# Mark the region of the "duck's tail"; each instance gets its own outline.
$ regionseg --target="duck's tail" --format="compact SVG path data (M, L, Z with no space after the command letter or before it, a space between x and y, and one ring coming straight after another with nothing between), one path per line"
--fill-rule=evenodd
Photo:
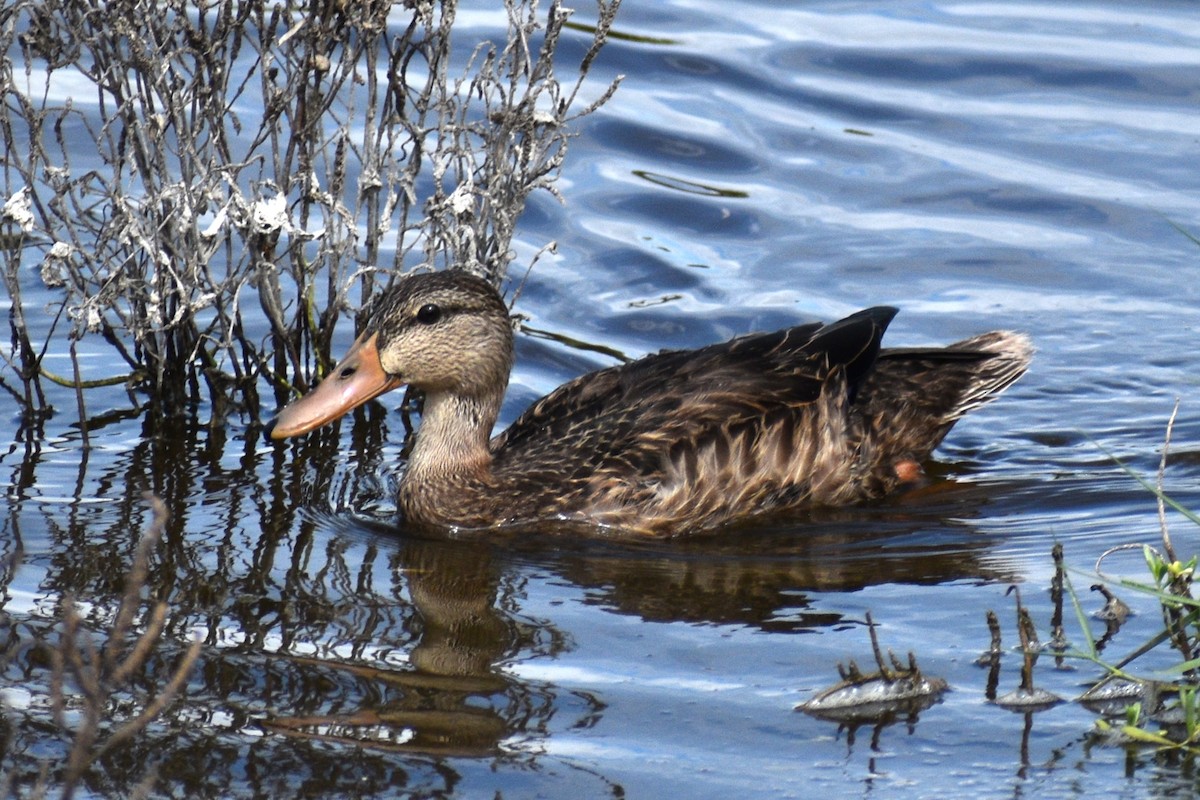
M926 460L961 416L989 402L1023 375L1028 368L1033 352L1031 341L1023 334L1007 331L995 331L975 336L943 348L883 349L860 389L856 404L859 408L858 423L864 425L865 442L894 459Z
M994 331L981 334L951 345L948 349L990 355L979 363L974 373L974 378L960 396L959 401L946 415L951 422L989 402L1021 377L1028 370L1034 351L1033 344L1027 335L1011 331Z

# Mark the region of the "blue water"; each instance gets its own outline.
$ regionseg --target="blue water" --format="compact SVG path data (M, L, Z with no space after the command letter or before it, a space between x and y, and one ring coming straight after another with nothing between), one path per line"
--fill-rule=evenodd
M887 304L902 308L887 337L896 345L943 344L993 327L1028 331L1039 350L1031 372L998 401L959 424L939 451L934 492L872 508L830 512L717 541L644 544L537 539L420 543L368 525L361 517L386 513L402 435L393 398L371 413L377 442L343 424L340 436L277 450L233 427L153 426L131 413L93 430L86 463L67 391L36 447L16 443L0 460L12 474L5 543L25 554L8 587L9 631L45 624L63 592L111 598L145 515L141 488L173 498L176 521L161 558L178 643L200 630L208 643L186 699L130 751L159 762L162 794L521 797L1057 797L1195 791L1190 769L1149 750L1126 750L1093 739L1094 714L1071 702L1028 718L988 704L976 656L988 646L985 610L1000 613L1007 646L1015 643L1012 582L1048 638L1051 545L1063 543L1086 609L1100 608L1092 565L1111 546L1159 540L1155 502L1113 460L1152 477L1173 403L1181 402L1165 488L1187 506L1200 508L1200 399L1197 395L1200 247L1179 230L1200 236L1200 170L1196 170L1200 7L1190 3L803 3L624 0L613 37L594 66L587 92L625 76L613 100L579 125L555 197L534 194L516 237L512 282L549 241L516 306L530 327L635 356ZM837 661L870 662L866 612L872 612L884 646L916 657L953 690L916 720L846 729L793 710L837 678ZM63 752L53 735L35 733L47 677L22 650L7 665L5 762L14 770ZM502 423L569 377L615 362L601 352L525 335ZM1142 644L1159 620L1153 602L1125 591L1138 616L1109 648L1114 658ZM1089 664L1061 672L1044 660L1038 683L1070 700L1100 674ZM461 37L500 37L504 18L483 1L460 14ZM1200 551L1197 528L1174 514L1168 519L1181 556ZM1106 573L1147 579L1137 550L1105 561ZM591 39L574 31L559 52L566 76ZM1016 688L1019 658L1004 657L1000 691ZM83 343L100 372L106 365L103 343ZM432 710L452 731L438 744ZM128 408L124 392L114 389L106 404ZM595 19L581 2L575 20ZM50 368L69 372L65 353Z

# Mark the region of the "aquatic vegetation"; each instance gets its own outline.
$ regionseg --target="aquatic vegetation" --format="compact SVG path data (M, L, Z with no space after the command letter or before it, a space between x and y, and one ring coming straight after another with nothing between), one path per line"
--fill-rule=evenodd
M1019 686L1003 694L998 691L1004 655L999 617L993 610L986 615L991 644L974 662L988 671L984 696L995 706L1026 715L1026 737L1032 716L1064 702L1063 698L1035 684L1035 667L1042 657L1052 657L1057 669L1068 669L1067 660L1091 662L1104 674L1074 701L1100 716L1095 732L1101 741L1200 754L1200 601L1191 590L1199 555L1182 560L1176 552L1167 523L1166 508L1179 510L1190 521L1200 523L1199 516L1171 500L1163 488L1172 431L1179 405L1168 422L1157 478L1149 482L1126 467L1126 471L1156 496L1162 542L1157 546L1139 543L1111 549L1100 556L1091 575L1102 578L1089 587L1104 598L1104 606L1089 615L1072 584L1061 543L1052 548L1055 571L1049 590L1053 606L1049 641L1039 641L1036 623L1015 585L1007 592L1015 598L1016 627L1021 667ZM866 615L878 671L867 675L854 662L838 667L842 681L819 692L797 708L811 715L840 722L891 724L900 712L913 716L934 704L948 687L944 681L922 675L912 654L906 668L892 655L890 669L880 652L873 620ZM1130 607L1111 587L1148 594L1158 601L1163 627L1118 661L1103 656L1131 615ZM1106 576L1101 569L1105 560L1118 551L1141 550L1152 582ZM1170 668L1137 674L1134 663L1166 643L1176 650L1181 661ZM1072 644L1063 622L1063 610L1068 600L1074 611L1081 644ZM1104 622L1105 633L1097 639L1091 628L1091 620Z
M1129 613L1127 605L1101 584L1091 586L1106 597L1106 604L1095 616L1109 625L1105 640L1094 640L1074 590L1070 592L1085 640L1085 648L1070 655L1099 664L1108 674L1079 697L1079 701L1109 718L1096 721L1097 731L1106 740L1200 753L1200 700L1196 697L1200 684L1200 602L1191 590L1199 555L1183 560L1178 556L1167 521L1167 507L1175 508L1191 522L1200 524L1200 516L1172 500L1163 489L1173 430L1179 407L1177 402L1167 425L1156 478L1152 483L1122 463L1122 468L1156 497L1161 539L1160 546L1136 543L1108 550L1097 560L1095 572L1103 577L1102 565L1109 556L1123 550L1137 549L1142 552L1152 583L1119 577L1109 581L1125 589L1155 597L1162 616L1162 628L1122 659L1110 662L1101 656L1104 644ZM1182 660L1165 672L1161 669L1150 675L1134 675L1130 665L1166 642L1175 649ZM1164 675L1173 673L1181 677L1169 679Z
M513 230L531 191L553 189L576 120L607 101L617 84L583 95L584 81L606 38L620 0L599 0L576 76L561 80L554 58L563 35L579 36L580 26L566 27L572 12L556 1L543 10L536 0L506 3L508 27L503 42L460 42L452 35L457 2L319 2L302 6L255 2L105 4L19 0L0 11L0 137L6 156L0 176L0 272L11 301L12 346L1 383L29 415L46 410L44 379L75 387L82 420L86 388L123 383L146 392L160 409L210 401L218 414L242 409L253 419L330 366L330 339L339 315L367 302L392 274L416 264L463 266L498 281L508 267ZM107 346L130 368L124 375L92 375L77 354L82 339L90 348ZM73 375L53 374L43 357L69 352ZM46 317L32 318L49 295Z
M924 674L919 667L914 653L909 652L907 664L903 663L890 651L888 662L884 658L879 643L875 623L868 611L866 621L877 671L865 674L852 659L845 666L837 664L841 681L819 692L796 708L812 716L844 723L869 721L886 725L901 715L911 720L938 701L949 687L945 679Z

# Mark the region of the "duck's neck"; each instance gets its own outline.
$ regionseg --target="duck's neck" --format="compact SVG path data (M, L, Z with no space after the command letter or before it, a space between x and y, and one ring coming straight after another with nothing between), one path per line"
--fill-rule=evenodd
M488 446L491 431L496 421L503 397L503 390L482 397L443 393L428 393L425 398L421 422L414 447L409 459L405 482L411 488L430 482L445 483L464 478L485 478L490 474L491 456Z

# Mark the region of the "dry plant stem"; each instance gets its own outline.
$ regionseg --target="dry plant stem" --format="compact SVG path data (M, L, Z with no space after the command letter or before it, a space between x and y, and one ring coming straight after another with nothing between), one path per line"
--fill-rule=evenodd
M875 623L869 610L865 615L874 658L878 667L880 675L884 679L889 681L893 679L894 675L888 671L879 642ZM893 654L892 659L895 664L895 658Z
M1159 465L1156 477L1157 499L1157 508L1164 551L1169 562L1175 562L1177 558L1170 536L1165 513L1164 489L1165 475L1171 439L1180 404L1177 397L1167 424Z
M118 607L118 612L110 630L108 639L103 655L106 664L118 664L119 652L123 648L126 635L140 606L140 594L147 581L151 556L162 537L168 517L168 512L162 500L148 493L143 496L151 507L152 515L151 523L137 544L132 565L125 581L125 590Z
M194 639L180 662L176 665L169 681L161 690L152 702L146 706L138 717L127 722L110 735L101 745L92 758L97 758L117 746L124 743L142 730L168 707L183 688L200 653L202 640Z
M998 617L994 611L988 610L986 616L987 623L990 634L990 648L975 662L981 666L987 666L988 672L985 687L985 697L990 703L996 700L999 683L1002 649L1001 630Z
M1021 606L1018 611L1018 631L1021 644L1023 657L1021 674L1020 689L1026 692L1030 692L1034 690L1033 672L1037 657L1037 651L1038 643L1035 636L1031 639L1030 634L1034 629L1032 621L1027 610Z
M1034 623L1028 611L1023 605L1019 586L1015 585L1010 586L1006 593L1014 595L1016 604L1017 628L1023 658L1021 674L1020 690L1026 692L1034 691L1033 672L1039 649L1039 644Z
M1165 561L1169 564L1176 564L1178 560L1170 535L1166 517L1164 495L1165 474L1172 435L1180 403L1177 398L1167 424L1156 480L1157 507ZM1196 657L1196 646L1188 632L1187 613L1181 604L1163 602L1161 606L1166 630L1170 633L1171 641L1186 661ZM1190 598L1191 573L1182 571L1174 574L1165 589L1173 595Z
M63 799L68 800L73 795L74 789L91 760L92 747L97 737L105 700L100 691L94 658L95 652L89 640L85 640L84 646L93 657L90 664L85 665L79 649L78 641L80 624L73 597L66 597L63 614L64 622L64 638L60 648L63 652L62 658L83 695L83 720L75 727L75 736L67 760L63 778ZM60 699L55 708L65 727L65 717ZM63 685L60 679L59 686Z
M1021 605L1018 609L1018 626L1023 649L1031 650L1036 653L1040 651L1040 642L1037 635L1036 626L1028 610Z
M4 281L11 300L9 315L11 353L16 354L20 364L12 362L13 356L5 353L4 358L16 371L23 388L21 395L23 408L26 412L45 408L46 402L39 378L40 357L36 353L30 341L21 300L19 280L19 269L21 248L20 241L5 249Z
M986 621L990 636L990 641L989 654L1000 654L1002 650L1001 626L998 617L994 611L988 610L986 613Z
M1063 545L1057 541L1052 548L1052 557L1055 567L1055 572L1051 584L1051 597L1053 608L1051 623L1051 639L1053 648L1061 650L1066 648L1066 638L1063 625L1064 575L1065 571L1063 553Z
M74 378L74 384L77 406L77 410L80 427L82 447L87 448L89 444L89 438L86 408L84 397L75 339L70 340L70 355L72 363Z
M144 664L153 651L164 626L168 610L166 603L160 601L152 609L148 618L145 622L145 628L141 635L134 641L132 649L124 659L115 661L113 670L106 680L113 685L120 685L132 676L136 670ZM114 640L110 637L109 641L110 645ZM107 651L105 655L107 659L110 655Z

